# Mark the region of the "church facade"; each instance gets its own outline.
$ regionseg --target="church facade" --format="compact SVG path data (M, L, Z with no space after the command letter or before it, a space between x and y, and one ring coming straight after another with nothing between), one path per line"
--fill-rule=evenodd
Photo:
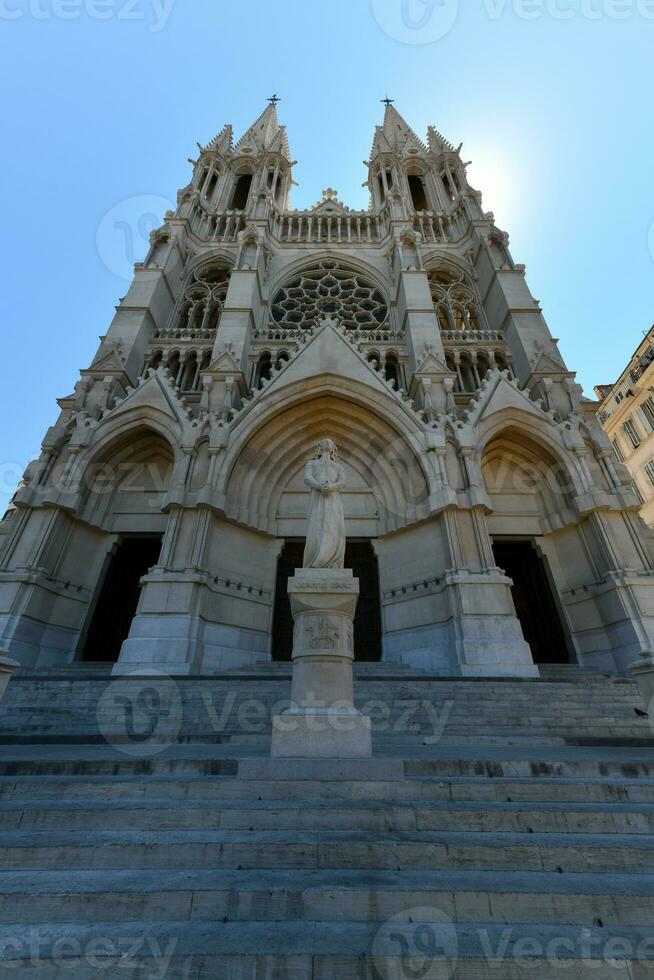
M27 668L112 660L118 673L154 668L169 674L208 674L290 656L293 629L285 582L302 561L308 502L303 470L321 438L335 439L345 473L346 563L361 581L355 627L356 658L405 664L449 676L538 676L541 664L572 662L623 673L654 641L653 538L640 519L632 483L561 355L507 241L468 180L461 152L432 127L423 141L389 102L367 162L370 209L353 211L330 188L311 210L290 209L293 161L274 101L237 142L228 125L200 153L174 212L169 211L95 355L61 408L0 527L0 646Z

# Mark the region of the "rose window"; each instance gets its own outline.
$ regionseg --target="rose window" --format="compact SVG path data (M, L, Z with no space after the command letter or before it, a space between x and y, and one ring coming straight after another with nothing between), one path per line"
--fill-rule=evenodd
M342 268L337 263L324 261L315 268L301 273L277 292L272 305L272 316L275 322L286 327L304 330L312 328L320 318L332 316L348 330L362 330L375 328L385 323L388 315L388 308L382 293L360 273Z

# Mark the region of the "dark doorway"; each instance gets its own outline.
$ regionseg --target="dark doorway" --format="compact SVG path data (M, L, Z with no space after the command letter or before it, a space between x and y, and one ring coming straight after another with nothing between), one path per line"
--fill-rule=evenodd
M86 661L115 662L118 658L123 641L127 638L132 621L136 613L140 592L140 579L157 563L161 548L161 537L128 537L121 539L109 562L84 645L82 658Z
M513 581L512 594L517 616L521 624L524 636L531 649L534 662L538 664L558 664L570 662L564 631L544 563L529 541L516 542L494 542L493 547L496 563Z
M379 578L377 560L370 542L354 542L347 542L345 561L346 568L352 569L360 584L360 593L354 624L354 638L355 660L373 662L381 660L381 616ZM293 621L287 591L287 581L302 564L304 548L304 542L289 542L284 547L278 565L275 608L273 623L273 659L277 661L291 660L293 640Z

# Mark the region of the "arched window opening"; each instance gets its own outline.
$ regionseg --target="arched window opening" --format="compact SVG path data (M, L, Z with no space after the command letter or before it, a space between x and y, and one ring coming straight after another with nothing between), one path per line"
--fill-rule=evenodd
M462 275L456 276L445 270L437 270L429 273L430 290L441 330L462 333L473 331L479 331L484 323L482 312L473 289L467 283Z
M386 380L394 383L394 386L398 391L400 387L400 367L398 359L396 355L391 353L386 356L384 368Z
M389 190L393 189L393 175L392 170L388 169L386 171L386 183Z
M151 355L149 363L149 367L153 370L157 370L162 363L163 355L163 350L155 350Z
M175 384L177 384L180 371L180 352L176 350L169 353L166 366L169 372L171 381Z
M219 175L217 172L214 172L207 186L206 193L206 197L210 202L213 198L218 183Z
M253 174L242 174L237 178L230 205L230 209L239 210L245 210L247 206L249 196L253 178Z
M255 385L260 388L263 382L270 379L272 375L272 357L270 352L264 352L260 355L257 367Z
M460 373L462 385L462 390L465 394L474 392L477 388L477 385L474 373L471 356L466 353L462 353L460 360Z
M495 351L495 362L497 367L500 372L509 371L510 374L510 367L508 362L503 352L499 351Z
M287 350L283 350L278 353L277 359L275 363L275 367L279 370L286 363L290 360L290 356Z
M383 204L386 198L386 193L383 178L381 173L377 177L378 182L380 197Z
M485 351L479 351L477 354L477 367L480 380L484 380L490 368L490 359L488 353Z
M382 294L364 275L342 267L336 262L325 260L315 267L302 272L278 291L272 303L272 316L274 321L285 328L312 329L321 317L332 316L341 322L346 329L355 331L377 328L386 322L388 315L388 307Z
M410 174L408 177L408 182L414 209L417 211L428 211L429 207L424 182L422 176L415 174Z
M196 382L196 375L198 367L197 362L197 352L191 351L186 354L184 361L184 368L180 383L181 390L187 392L193 390Z

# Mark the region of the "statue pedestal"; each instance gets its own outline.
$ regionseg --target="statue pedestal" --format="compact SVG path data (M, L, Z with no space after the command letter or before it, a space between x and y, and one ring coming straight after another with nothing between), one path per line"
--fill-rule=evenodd
M17 662L11 659L0 649L0 702L2 699L12 674L19 665Z
M294 622L293 671L290 710L273 717L272 756L291 758L369 758L372 754L371 729L370 719L356 710L353 701L353 623L359 592L359 584L349 569L299 569L294 577L289 580L288 590Z

